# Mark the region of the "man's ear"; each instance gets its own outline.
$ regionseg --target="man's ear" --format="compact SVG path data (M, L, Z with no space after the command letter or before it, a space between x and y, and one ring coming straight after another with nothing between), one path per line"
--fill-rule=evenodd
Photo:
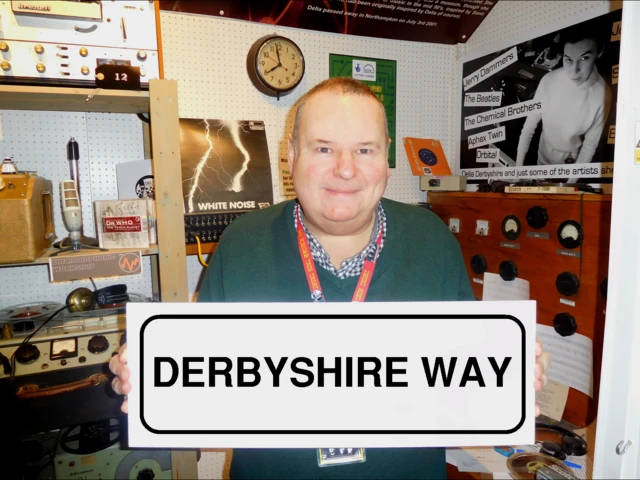
M292 135L291 132L288 136L288 162L290 175L293 170L293 168L296 158L296 150Z
M388 153L392 143L392 139L390 138L388 138L387 155L387 181L390 177L392 172L388 162Z

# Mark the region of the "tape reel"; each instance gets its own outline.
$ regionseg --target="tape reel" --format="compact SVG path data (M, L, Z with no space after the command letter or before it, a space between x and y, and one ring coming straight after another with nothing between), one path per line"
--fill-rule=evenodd
M0 324L17 322L31 320L44 320L48 318L65 305L54 302L37 302L35 303L27 303L11 306L3 310L0 310Z
M535 480L537 471L546 466L554 465L561 469L569 475L573 475L571 469L559 460L547 455L535 452L521 452L510 456L507 460L507 466L512 477L516 480Z

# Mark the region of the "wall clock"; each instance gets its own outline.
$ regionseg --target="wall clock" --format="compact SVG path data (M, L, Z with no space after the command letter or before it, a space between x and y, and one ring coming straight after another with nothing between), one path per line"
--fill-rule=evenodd
M256 88L264 94L279 98L292 92L301 82L305 72L305 61L302 51L291 39L278 35L268 35L257 40L252 46L247 57L247 66L249 77Z

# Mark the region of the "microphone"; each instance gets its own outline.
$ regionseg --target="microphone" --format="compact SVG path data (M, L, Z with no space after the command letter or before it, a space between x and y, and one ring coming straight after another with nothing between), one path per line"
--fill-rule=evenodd
M60 195L63 219L66 227L69 232L69 238L71 241L73 251L80 249L81 240L82 216L81 206L76 184L74 180L63 180L60 185Z
M62 214L65 226L69 233L69 236L61 241L60 244L66 243L68 245L67 239L71 244L49 255L53 257L63 253L77 251L84 249L90 249L106 251L105 249L81 243L83 238L82 231L82 212L80 200L76 182L73 180L65 180L60 183L60 195Z

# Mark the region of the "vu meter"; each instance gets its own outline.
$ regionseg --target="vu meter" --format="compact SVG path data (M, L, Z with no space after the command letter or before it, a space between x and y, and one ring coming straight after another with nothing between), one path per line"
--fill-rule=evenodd
M503 219L502 226L502 232L505 237L510 240L514 240L517 239L521 232L521 227L519 219L513 215L509 215Z
M557 234L558 240L562 246L568 249L573 249L578 247L582 242L583 236L583 232L580 224L573 220L566 220L560 224Z

